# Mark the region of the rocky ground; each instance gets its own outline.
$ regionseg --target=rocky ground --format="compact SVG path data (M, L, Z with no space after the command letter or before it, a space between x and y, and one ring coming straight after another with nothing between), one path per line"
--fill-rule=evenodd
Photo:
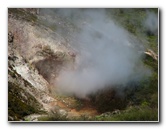
M8 66L9 104L9 112L8 117L9 121L17 121L24 120L33 121L37 121L39 117L49 116L53 114L64 116L67 118L78 117L83 115L92 116L98 114L97 111L88 105L84 105L78 110L75 109L80 106L77 102L77 98L65 96L61 97L55 93L52 93L54 87L52 85L52 81L56 79L58 71L61 67L65 68L65 64L72 64L74 58L73 54L70 50L65 47L66 43L66 39L57 34L52 31L50 27L38 23L42 22L44 21L34 21L37 19L43 19L37 15L34 10L13 9L9 9L8 27L9 31L8 36ZM29 108L32 108L32 111L29 111ZM19 107L14 107L17 105Z
M77 120L95 120L94 117L98 118L121 114L121 111L118 109L108 112L100 113L88 98L83 100L72 96L68 96L62 95L57 92L55 83L58 76L59 70L64 69L75 69L74 63L77 52L67 43L75 40L71 34L78 29L72 23L67 20L63 20L60 16L54 14L54 18L46 15L38 9L10 9L9 7L8 12L8 121L48 121L52 120L56 121ZM156 53L153 50L149 49L144 53L151 58L157 61L158 57ZM58 31L59 33L55 32L60 28L65 31ZM86 23L80 22L80 26Z

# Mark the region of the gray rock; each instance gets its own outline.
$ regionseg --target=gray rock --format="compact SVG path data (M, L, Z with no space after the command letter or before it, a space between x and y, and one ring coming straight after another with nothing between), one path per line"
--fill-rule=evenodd
M59 110L59 115L63 116L67 116L67 114L68 114L66 110L62 109Z
M12 32L9 32L8 35L8 42L11 43L13 42L14 36Z

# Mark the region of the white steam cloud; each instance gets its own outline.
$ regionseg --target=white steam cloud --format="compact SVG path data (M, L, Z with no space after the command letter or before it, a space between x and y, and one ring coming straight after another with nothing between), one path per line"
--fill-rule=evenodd
M139 51L143 52L141 44L133 38L126 30L117 24L107 16L105 9L59 9L57 12L62 16L71 20L75 26L79 28L77 32L72 35L76 39L69 43L73 48L76 52L75 68L70 70L62 70L58 78L55 82L55 84L59 91L63 93L72 94L82 98L103 88L107 87L111 87L115 85L119 85L123 86L130 81L138 80L146 74L148 70L145 68L141 62L141 55ZM140 48L137 46L141 46Z

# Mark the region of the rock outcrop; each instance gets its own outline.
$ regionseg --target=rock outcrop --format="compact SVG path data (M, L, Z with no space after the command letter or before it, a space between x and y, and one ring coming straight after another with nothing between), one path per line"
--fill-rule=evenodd
M42 22L37 20L38 9L9 9L8 40L8 99L8 113L9 111L8 119L9 121L32 120L32 121L37 120L38 117L46 116L51 113L55 112L62 116L67 115L66 110L61 107L57 109L57 100L54 96L56 95L51 93L51 80L55 79L57 75L59 70L67 64L73 63L74 56L68 53L69 50L60 43L65 41L57 35L48 27L38 23Z

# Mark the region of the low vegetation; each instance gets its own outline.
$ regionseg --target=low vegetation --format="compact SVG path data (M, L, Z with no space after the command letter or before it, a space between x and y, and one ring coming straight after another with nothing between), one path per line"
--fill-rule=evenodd
M8 84L9 89L8 87L8 110L9 120L19 121L21 119L25 116L35 113L43 113L43 112L39 110L41 106L35 99L34 97L27 93L21 88L15 84L10 82ZM24 94L26 94L26 96L21 96ZM26 98L27 97L29 98Z
M96 116L94 119L98 121L158 121L158 110L149 108L148 106L140 106L138 107L131 107L126 110L122 111L121 112L120 114L116 114L108 116L104 117L106 116Z
M8 11L9 14L12 15L18 19L20 19L24 20L28 22L32 22L30 23L34 22L33 23L37 21L37 16L31 13L29 13L21 9L15 8L10 8Z
M51 114L51 115L40 117L39 116L38 121L67 121L70 120L65 117L67 116L64 116L57 114Z
M158 75L158 61L147 55L145 55L142 61L146 67L147 67L152 71L149 77L145 78L139 82L130 82L124 87L119 90L123 92L121 94L116 86L112 88L108 88L101 90L94 94L89 96L88 100L75 99L74 105L68 104L70 108L75 108L73 109L79 110L84 107L85 101L89 101L93 107L101 114L93 117L83 115L79 117L71 118L54 113L47 116L43 116L38 118L39 121L158 121L159 98ZM143 26L142 21L146 15L146 9L113 9L108 11L108 15L115 18L114 19L131 33L137 37L141 39L146 39L145 43L147 47L151 49L156 53L158 53L158 34L149 33ZM24 93L24 90L17 85L16 83L8 82L8 110L9 120L19 120L28 115L35 113L43 113L39 110L37 102L34 97L28 94L28 100L21 98L21 93ZM41 75L48 81L50 81L50 75L44 70L46 69L53 73L57 72L59 66L60 68L64 62L69 63L67 60L69 58L63 53L54 53L49 46L44 46L42 52L38 53L43 56L51 55L50 57L36 63L36 67ZM13 14L18 18L20 17L25 20L29 22L37 22L37 16L28 13L24 11L12 8L14 9L9 9L9 14ZM9 71L9 73L14 79L17 73ZM55 96L60 100L65 100L67 103L67 97L62 98ZM149 9L156 14L159 11L155 9ZM50 26L54 32L56 30L56 26ZM42 71L41 67L46 68ZM53 61L53 57L55 58Z

